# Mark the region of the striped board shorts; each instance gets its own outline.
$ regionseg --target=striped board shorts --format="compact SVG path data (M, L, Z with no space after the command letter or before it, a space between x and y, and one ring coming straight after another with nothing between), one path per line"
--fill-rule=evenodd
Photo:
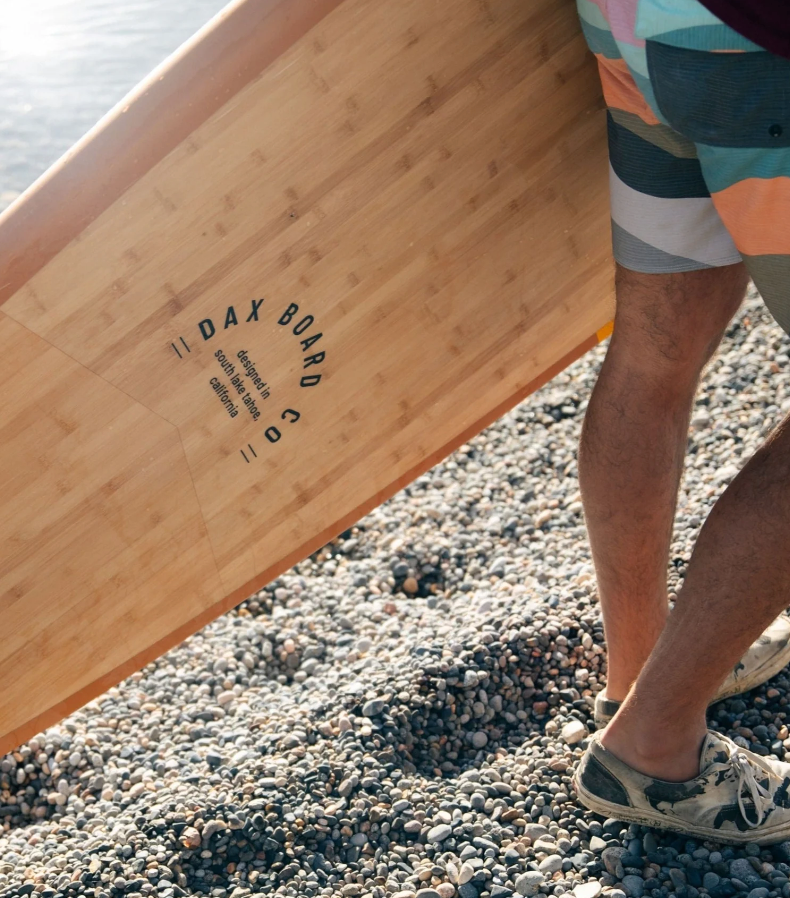
M695 0L576 0L586 42L597 59L607 110L613 252L615 260L625 268L648 273L677 272L729 265L742 261L777 322L790 334L790 61L767 51L735 32Z

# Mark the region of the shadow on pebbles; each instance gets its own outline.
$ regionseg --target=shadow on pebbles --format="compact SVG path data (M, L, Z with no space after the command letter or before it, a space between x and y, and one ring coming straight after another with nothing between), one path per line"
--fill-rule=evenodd
M576 476L576 448L583 412L604 353L599 348L319 552L157 661L0 761L0 896L85 896L89 898L274 895L361 898L495 898L565 894L581 898L699 897L790 898L790 845L734 849L596 818L577 805L569 777L592 729L592 699L606 681L603 635ZM724 484L790 406L787 341L753 296L706 373L696 405L669 569L671 598L680 584L698 528ZM784 673L760 689L712 708L712 724L762 754L786 757L788 681Z

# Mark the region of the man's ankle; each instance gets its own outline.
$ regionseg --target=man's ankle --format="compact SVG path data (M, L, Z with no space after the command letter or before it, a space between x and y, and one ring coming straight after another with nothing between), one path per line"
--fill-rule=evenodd
M684 782L696 778L700 773L699 760L702 742L707 731L703 721L701 732L699 725L688 728L682 735L656 737L656 727L652 726L645 736L626 719L621 721L619 713L605 730L601 738L601 744L616 757L639 773L669 782Z
M630 689L631 684L625 685L620 685L608 681L603 693L603 698L608 701L613 701L621 703L624 701Z

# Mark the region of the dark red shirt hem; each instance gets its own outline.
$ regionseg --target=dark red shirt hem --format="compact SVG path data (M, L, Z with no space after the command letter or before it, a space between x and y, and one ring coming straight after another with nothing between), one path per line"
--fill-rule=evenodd
M790 59L790 4L785 0L699 0L703 5L726 24L747 38L770 52Z

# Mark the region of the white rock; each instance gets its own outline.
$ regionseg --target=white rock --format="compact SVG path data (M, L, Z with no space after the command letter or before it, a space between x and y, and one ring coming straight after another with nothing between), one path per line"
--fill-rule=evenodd
M562 740L568 744L575 744L583 740L588 734L586 727L581 721L573 720L567 723L562 727L561 734Z
M465 861L461 865L458 877L458 883L462 885L472 879L475 874L475 868Z
M739 468L734 465L725 465L716 470L714 477L715 480L720 483L732 480L739 472Z
M520 896L531 896L536 895L545 880L543 873L536 871L528 871L516 877L515 884L516 890Z
M538 864L540 873L542 873L550 876L562 869L563 859L558 855L550 855Z
M602 891L602 885L596 880L592 880L578 885L573 889L573 894L574 898L598 898Z

